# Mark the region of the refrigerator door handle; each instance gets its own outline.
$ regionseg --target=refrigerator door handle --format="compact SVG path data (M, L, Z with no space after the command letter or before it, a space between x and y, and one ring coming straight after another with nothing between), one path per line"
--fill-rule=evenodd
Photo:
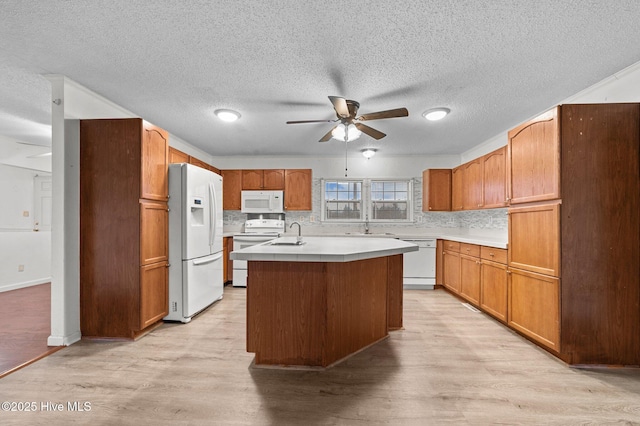
M196 259L192 261L194 265L200 265L210 263L219 259L222 257L222 253L218 253L212 256L207 256L202 258Z
M212 246L214 245L216 229L216 225L215 221L218 218L215 218L215 214L217 206L216 205L215 188L213 183L209 183L209 190L210 204L209 202L210 209L209 213L210 219L210 227L209 232L210 238L209 245Z

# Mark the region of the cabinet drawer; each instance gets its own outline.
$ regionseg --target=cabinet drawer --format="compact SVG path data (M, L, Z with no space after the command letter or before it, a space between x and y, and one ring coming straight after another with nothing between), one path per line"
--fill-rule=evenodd
M460 243L460 253L463 254L470 256L476 257L480 257L480 246L473 244L464 243Z
M460 250L460 243L458 242L446 240L444 240L444 250L448 251L459 252Z
M507 263L507 250L503 249L483 246L481 248L481 258L483 259L505 264Z

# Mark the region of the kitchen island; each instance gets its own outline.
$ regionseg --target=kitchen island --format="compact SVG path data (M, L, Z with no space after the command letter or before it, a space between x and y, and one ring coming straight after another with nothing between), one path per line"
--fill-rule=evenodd
M247 298L247 351L255 354L255 366L286 366L327 367L387 337L389 331L402 328L402 253L419 250L415 244L389 238L305 237L300 244L296 244L296 237L287 237L232 252L231 259L248 261Z

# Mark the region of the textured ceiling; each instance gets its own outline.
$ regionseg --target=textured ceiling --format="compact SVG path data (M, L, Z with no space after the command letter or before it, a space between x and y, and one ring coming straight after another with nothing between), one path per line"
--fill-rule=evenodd
M342 150L340 142L317 143L332 124L285 125L286 120L335 119L328 95L342 96L361 102L360 114L405 106L411 116L366 123L389 135L378 142L364 135L354 143L359 149L370 145L387 154L458 154L640 60L640 4L637 0L437 1L339 1L303 2L296 0L244 1L53 1L30 2L0 0L0 135L32 143L49 144L50 86L43 74L63 74L212 155L332 155ZM421 115L425 110L443 105L453 111L447 119L436 123L427 122ZM212 114L218 107L238 110L243 118L232 125L218 121Z

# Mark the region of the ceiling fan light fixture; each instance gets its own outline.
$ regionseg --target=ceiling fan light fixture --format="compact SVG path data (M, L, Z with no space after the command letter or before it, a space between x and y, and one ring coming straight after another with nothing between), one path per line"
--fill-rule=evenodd
M341 123L334 128L332 132L332 137L337 140L344 141L345 139L345 125ZM347 132L347 141L352 141L357 139L361 136L362 132L353 125L347 125L348 129Z
M227 122L233 122L237 120L241 117L240 113L237 112L233 110L227 109L218 109L214 111L214 113L220 120Z
M428 120L431 121L437 121L442 119L450 113L452 111L448 108L440 107L441 108L436 108L428 110L423 113L423 117Z
M367 160L374 156L376 154L377 150L378 149L370 148L366 148L362 150L361 149L362 154Z

